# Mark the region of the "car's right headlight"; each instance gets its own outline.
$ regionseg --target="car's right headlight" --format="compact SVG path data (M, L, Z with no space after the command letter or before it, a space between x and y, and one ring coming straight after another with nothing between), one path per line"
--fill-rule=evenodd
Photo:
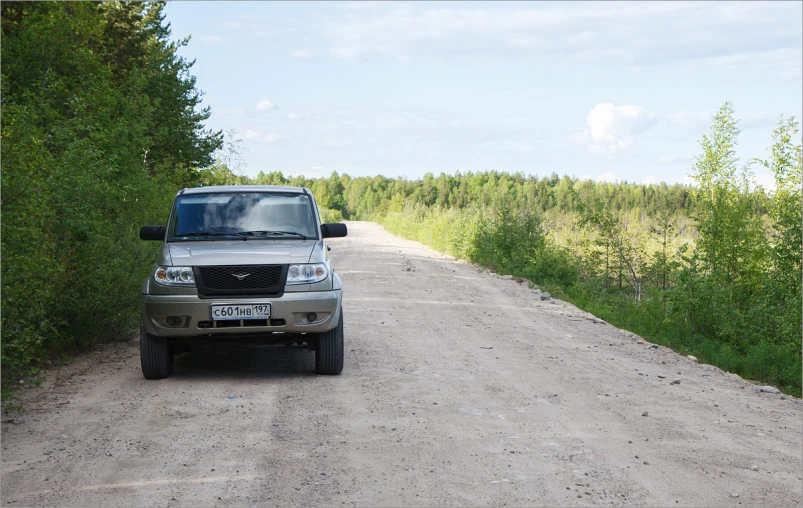
M153 276L155 282L161 285L170 286L194 287L195 285L193 270L191 267L179 267L157 266Z
M286 284L307 284L319 282L325 280L328 275L328 269L324 263L318 263L314 264L307 264L289 265Z

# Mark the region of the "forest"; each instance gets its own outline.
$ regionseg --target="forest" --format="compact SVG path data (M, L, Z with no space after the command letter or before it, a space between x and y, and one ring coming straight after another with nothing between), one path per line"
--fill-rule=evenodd
M178 49L189 41L172 41L169 24L164 19L164 3L108 2L2 2L2 201L2 377L4 393L40 372L45 361L68 361L69 356L96 343L130 337L136 325L140 285L151 268L155 250L137 239L140 225L161 222L177 189L198 182L198 168L211 166L224 137L203 127L211 112L199 107L202 98L190 70L192 63L178 55Z
M222 164L204 171L206 184L263 184L309 186L324 207L324 220L375 220L395 234L427 244L437 250L505 274L522 277L621 328L747 378L776 385L789 392L801 395L801 256L803 211L800 132L797 119L780 117L775 130L767 135L768 157L739 161L735 154L740 130L731 104L726 101L711 120L710 131L700 139L700 150L690 171L696 185L601 183L553 174L542 178L494 171L436 176L428 173L418 180L393 179L380 176L352 178L334 173L328 178L284 177L280 172L260 173L254 178L235 175ZM772 192L755 184L754 172L757 167L773 172L776 187Z
M712 119L690 172L696 185L601 183L554 174L542 177L493 171L425 175L420 179L357 177L335 173L327 178L307 178L263 170L251 178L226 166L224 135L204 127L212 111L203 109L190 62L177 53L190 39L174 42L164 16L164 3L2 2L2 376L4 397L20 382L35 380L45 365L63 360L100 342L131 339L139 318L139 286L151 268L156 246L138 239L139 226L164 223L173 196L180 188L202 185L257 184L307 186L316 194L324 221L375 220L394 233L503 274L519 276L619 327L742 376L775 385L789 393L801 395L801 209L801 152L799 126L795 118L779 118L775 131L767 133L767 152L744 162L735 157L740 130L731 105L726 101ZM754 168L773 172L776 186L772 191L754 185Z

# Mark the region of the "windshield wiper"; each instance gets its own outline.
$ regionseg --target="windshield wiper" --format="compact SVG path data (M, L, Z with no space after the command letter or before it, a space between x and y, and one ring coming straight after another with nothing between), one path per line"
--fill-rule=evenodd
M292 231L286 231L264 230L257 230L253 231L247 231L236 233L237 235L248 236L253 236L262 235L266 236L271 235L294 235L306 240L308 237L300 233Z
M175 237L199 237L220 236L235 237L239 236L239 233L210 232L191 232L183 234L177 235Z

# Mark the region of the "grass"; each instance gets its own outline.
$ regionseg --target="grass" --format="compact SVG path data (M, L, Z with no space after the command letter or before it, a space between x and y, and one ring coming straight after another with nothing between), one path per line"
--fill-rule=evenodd
M776 386L783 392L800 397L802 376L800 349L794 344L776 344L765 341L738 347L714 338L693 333L681 322L666 311L660 290L647 292L639 303L628 295L602 291L592 283L584 283L578 280L565 284L535 280L532 274L509 268L478 263L499 272L530 279L550 291L553 295L597 316L615 326L635 333L654 343L668 347L683 355L693 355L702 363L710 364L745 378ZM379 219L390 233L426 244L436 250L473 262L465 253L472 251L459 243L465 236L466 225L461 222L461 216L453 211L438 213L417 211L412 213L394 213Z

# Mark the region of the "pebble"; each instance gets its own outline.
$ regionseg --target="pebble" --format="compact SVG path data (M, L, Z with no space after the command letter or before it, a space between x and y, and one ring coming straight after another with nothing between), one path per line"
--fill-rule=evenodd
M661 379L667 378L665 377L667 376L663 375L660 374L656 376Z
M504 275L500 278L503 280L509 280L513 278L512 275Z
M759 390L760 392L771 393L776 394L781 392L776 388L771 386L770 386L761 386Z
M541 292L541 290L537 289L533 289L531 292L534 294L540 294Z
M689 355L688 354L686 358L687 358L695 362L698 362L698 360L695 356Z
M541 292L540 298L542 301L544 300L548 300L552 297L551 296L548 292L543 292L542 294Z
M673 384L679 385L681 382L681 380L679 379L675 379L670 383Z
M734 492L735 493L731 493L730 496L734 498L738 498L739 496L739 494Z
M752 471L758 471L759 469L757 465L752 465L751 468Z
M648 411L644 411L642 414L642 416L647 417L648 415Z
M644 461L643 464L645 465L649 465L649 461Z
M656 344L654 344L649 347L652 349L658 349L660 346Z

